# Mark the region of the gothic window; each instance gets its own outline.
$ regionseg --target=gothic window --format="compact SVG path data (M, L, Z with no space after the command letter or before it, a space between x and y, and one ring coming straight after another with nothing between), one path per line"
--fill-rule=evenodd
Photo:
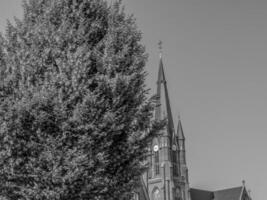
M172 151L172 155L173 169L173 174L174 176L178 176L178 168L177 155L176 151L172 150L171 153Z
M186 181L189 182L188 177L188 169L186 169Z
M154 163L155 161L154 168L155 166L154 172L155 170L155 175L159 175L160 173L159 158L159 151L157 150L158 151L154 151Z
M183 161L184 163L186 159L185 156L185 152L183 151L182 155L183 159Z
M152 151L150 147L149 151L148 162L148 178L152 178Z
M168 152L167 157L168 155L167 160L171 160L172 158L172 150L170 149L168 149Z
M152 200L161 200L160 191L158 188L155 188L152 193Z
M173 188L173 194L174 200L182 200L180 192L180 189L178 188Z

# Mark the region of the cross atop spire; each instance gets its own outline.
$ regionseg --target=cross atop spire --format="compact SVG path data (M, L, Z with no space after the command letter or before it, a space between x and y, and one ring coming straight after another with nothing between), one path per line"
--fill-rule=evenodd
M158 43L159 47L160 57L162 57L162 48L163 50L162 45L162 41L160 39Z
M245 186L245 180L242 180L242 185Z

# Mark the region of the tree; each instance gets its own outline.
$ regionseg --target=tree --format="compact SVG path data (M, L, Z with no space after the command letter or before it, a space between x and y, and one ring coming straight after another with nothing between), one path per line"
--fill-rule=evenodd
M163 127L163 122L155 122L151 121L155 104L153 98L147 99L148 90L145 85L145 79L146 73L144 69L147 57L144 46L140 42L142 34L138 30L133 17L126 15L120 1L110 5L102 0L30 0L23 3L24 15L22 20L16 19L15 25L8 23L5 37L1 37L0 46L1 61L0 66L2 80L0 87L0 196L10 199L47 199L51 200L56 199L88 199L92 200L107 199L128 199L145 167L146 147L158 130Z

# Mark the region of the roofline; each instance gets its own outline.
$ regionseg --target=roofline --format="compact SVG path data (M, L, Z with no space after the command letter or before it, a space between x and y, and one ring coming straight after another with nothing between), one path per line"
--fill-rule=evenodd
M192 189L201 191L206 192L212 192L214 191L200 189L196 188L188 188L191 190Z
M238 188L242 188L244 186L236 186L234 187L224 188L222 189L214 190L214 192L218 192L219 191L233 189Z

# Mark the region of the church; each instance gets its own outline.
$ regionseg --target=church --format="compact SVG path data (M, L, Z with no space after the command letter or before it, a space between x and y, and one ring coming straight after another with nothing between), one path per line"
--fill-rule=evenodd
M148 165L148 169L142 176L140 179L140 186L134 195L134 200L251 200L249 193L246 189L245 182L239 187L230 188L222 190L212 191L190 188L189 181L189 174L186 159L185 136L183 131L181 119L179 117L176 131L174 124L168 91L166 78L164 72L162 53L160 53L158 76L157 83L157 105L154 118L157 120L167 119L167 124L165 128L158 136L154 138L149 148Z

